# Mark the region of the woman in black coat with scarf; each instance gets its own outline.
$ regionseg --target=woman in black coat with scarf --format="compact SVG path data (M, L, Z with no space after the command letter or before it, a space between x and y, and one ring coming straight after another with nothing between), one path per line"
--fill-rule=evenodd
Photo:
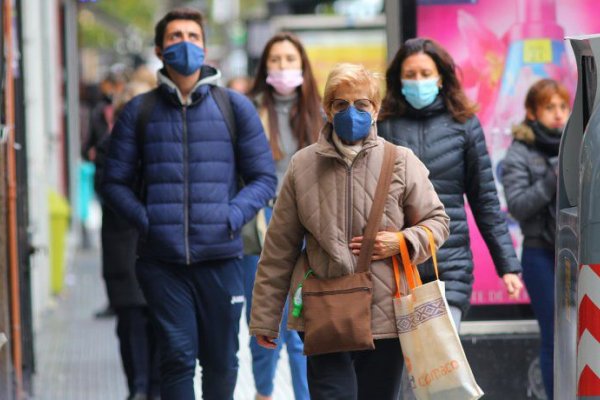
M534 84L529 90L525 102L526 118L521 124L513 128L514 140L507 152L503 165L502 181L510 213L519 222L524 239L522 252L523 278L531 300L531 304L540 327L541 341L540 361L547 398L551 400L553 395L554 304L556 212L557 164L561 135L570 111L570 99L567 89L552 79L543 79Z

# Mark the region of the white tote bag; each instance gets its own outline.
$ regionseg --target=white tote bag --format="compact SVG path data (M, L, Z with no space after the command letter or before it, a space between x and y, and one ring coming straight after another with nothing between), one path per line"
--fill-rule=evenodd
M399 337L407 371L415 395L418 400L467 400L478 399L483 396L483 392L476 382L467 360L449 310L445 296L444 283L439 280L433 235L428 228L423 227L428 234L437 280L422 285L416 266L411 264L404 236L399 234L404 276L409 295L400 296L402 277L396 256L393 260L395 277L396 277L397 292L393 300Z

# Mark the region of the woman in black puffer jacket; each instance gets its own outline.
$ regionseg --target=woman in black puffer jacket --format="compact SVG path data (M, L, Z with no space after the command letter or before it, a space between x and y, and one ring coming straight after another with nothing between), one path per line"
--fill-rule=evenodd
M553 396L554 308L556 211L557 165L561 134L568 117L570 100L567 89L552 79L543 79L534 84L529 90L525 100L526 118L523 123L513 128L514 140L507 152L503 165L502 180L510 213L519 223L524 237L522 254L523 278L531 300L531 304L540 327L541 341L540 361L547 398L551 400Z
M438 256L441 280L446 283L446 295L454 319L458 328L462 314L468 309L473 281L473 264L464 199L465 194L473 213L478 227L488 247L498 274L503 280L509 295L514 298L518 297L522 284L517 275L521 270L504 217L501 213L490 160L481 126L474 112L476 107L467 99L456 76L454 62L448 53L438 44L430 39L417 38L406 41L396 54L386 73L387 94L383 102L378 129L379 135L395 144L411 148L430 170L430 178L450 217L450 237L440 249ZM435 279L431 260L419 269L425 281Z

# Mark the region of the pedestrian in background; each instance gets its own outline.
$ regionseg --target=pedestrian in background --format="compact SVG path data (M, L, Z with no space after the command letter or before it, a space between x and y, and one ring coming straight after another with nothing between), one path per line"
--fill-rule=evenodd
M83 150L84 159L94 162L96 157L96 148L109 134L115 122L114 112L115 114L114 99L120 95L125 87L127 79L125 69L121 67L113 67L104 77L100 82L99 87L101 95L96 104L94 104L91 110L86 143ZM99 193L99 181L95 181L95 189Z
M126 70L122 65L117 64L111 68L98 85L100 95L91 107L89 114L89 120L87 126L87 132L85 141L83 145L83 158L88 161L94 163L95 167L94 180L94 190L102 206L100 186L104 160L103 158L106 152L106 148L100 149L103 146L107 145L109 136L115 121L115 106L114 102L122 93L125 87L127 79ZM105 278L104 263L103 266L103 278L107 295L109 302L105 307L95 312L94 317L99 318L114 317L116 313L114 309L111 305L109 289ZM88 240L87 228L83 225L84 240ZM103 151L103 155L97 156L99 151Z
M308 267L319 279L334 278L354 274L368 217L374 201L375 191L381 170L386 142L377 136L375 123L381 102L379 80L361 65L341 64L330 71L322 104L328 119L316 143L300 150L293 156L283 181L266 237L254 285L250 330L262 347L275 348L286 298L297 291ZM391 257L400 253L398 234L401 230L409 244L412 262L421 262L430 256L427 233L419 225L425 225L432 231L437 245L443 243L448 234L448 217L429 179L427 170L409 149L393 146L393 168L391 186L385 196L383 216L376 237L370 265L373 287L370 322L376 349L361 351L336 351L307 357L308 384L312 400L360 399L397 400L403 362L392 301L396 290ZM288 328L305 331L302 315L289 317Z
M116 312L116 331L119 342L120 355L127 381L130 400L160 399L158 348L155 335L150 322L149 311L135 273L136 255L138 236L136 228L116 212L101 199L102 213L101 239L102 247L102 269L110 306ZM135 96L152 90L154 86L144 81L131 80L114 100L115 118L119 115L126 103ZM102 180L105 159L111 136L107 136L97 145L95 161L98 181Z
M260 120L251 102L239 93L214 86L220 78L220 72L204 63L206 41L203 14L191 9L176 9L166 14L155 26L155 52L165 66L158 73L158 88L149 95L138 96L126 104L115 125L106 162L103 186L104 200L117 212L137 228L140 238L136 271L157 333L160 355L161 400L195 400L193 380L198 359L202 369L202 396L210 400L232 400L237 377L239 322L244 301L241 228L275 195L276 179L273 162ZM140 109L150 112L142 132L137 132ZM132 189L137 179L143 183L140 191ZM237 187L240 180L244 182L243 188Z
M570 112L570 100L568 90L556 81L549 79L543 79L534 84L528 91L525 101L526 117L521 124L513 128L513 142L509 148L502 165L502 182L504 186L509 212L519 223L524 237L522 251L523 279L531 300L531 304L540 328L541 340L540 362L546 395L549 400L553 400L554 315L556 208L557 172L559 147L562 133Z
M469 307L473 283L473 260L470 247L469 230L464 200L466 196L478 228L488 248L498 274L502 279L510 298L518 298L523 285L517 275L521 270L508 229L505 218L500 209L491 163L481 125L475 114L476 106L468 100L457 77L455 62L445 49L435 41L425 38L414 38L406 41L395 55L386 72L386 95L383 101L378 128L379 135L392 143L410 148L429 170L431 180L450 218L450 237L438 252L439 268L439 279L445 282L446 296L455 325L459 329L461 319ZM431 260L427 261L419 270L425 283L436 278ZM414 398L405 373L403 380L403 393L406 400Z
M246 76L237 76L227 80L226 87L236 91L243 94L247 94L252 86L253 81L250 77Z
M249 93L256 105L275 160L279 189L291 158L296 151L315 142L323 122L321 110L321 101L312 69L303 45L296 36L288 32L275 34L266 44L258 66L254 84ZM304 355L302 342L297 332L286 328L288 313L284 310L281 325L281 337L275 350L268 350L258 345L255 337L251 337L250 344L253 374L257 391L256 400L268 400L272 398L274 378L281 348L285 345L288 354L294 392L296 400L309 400L306 376L306 359ZM250 322L250 311L252 303L252 291L261 247L250 248L246 246L244 260L245 285L247 322ZM257 217L268 219L273 209L269 208ZM264 235L256 225L255 219L255 226L251 226L251 234ZM251 242L260 244L262 240Z

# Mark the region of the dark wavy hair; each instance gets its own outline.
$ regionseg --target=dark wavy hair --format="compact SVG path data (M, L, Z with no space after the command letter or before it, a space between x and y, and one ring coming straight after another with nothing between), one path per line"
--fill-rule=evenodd
M255 76L253 87L249 91L248 96L260 101L260 106L266 108L268 115L268 126L270 143L274 159L278 160L282 159L283 154L279 145L279 131L273 97L274 89L266 83L267 73L267 62L272 46L278 42L287 41L293 44L300 54L303 74L303 84L297 89L298 100L292 109L290 115L290 120L292 131L298 142L300 148L316 142L323 120L321 109L321 100L309 60L303 45L295 35L289 32L280 32L273 36L266 44L260 59Z
M386 94L382 103L382 107L379 117L382 120L389 118L405 116L408 110L408 104L401 92L402 88L401 75L403 62L409 57L415 54L423 53L431 57L435 63L442 80L442 86L440 90L443 100L448 111L456 121L463 123L473 116L477 110L477 106L469 100L463 90L456 73L457 68L451 56L443 47L432 39L424 38L414 38L406 41L400 48L386 71Z

